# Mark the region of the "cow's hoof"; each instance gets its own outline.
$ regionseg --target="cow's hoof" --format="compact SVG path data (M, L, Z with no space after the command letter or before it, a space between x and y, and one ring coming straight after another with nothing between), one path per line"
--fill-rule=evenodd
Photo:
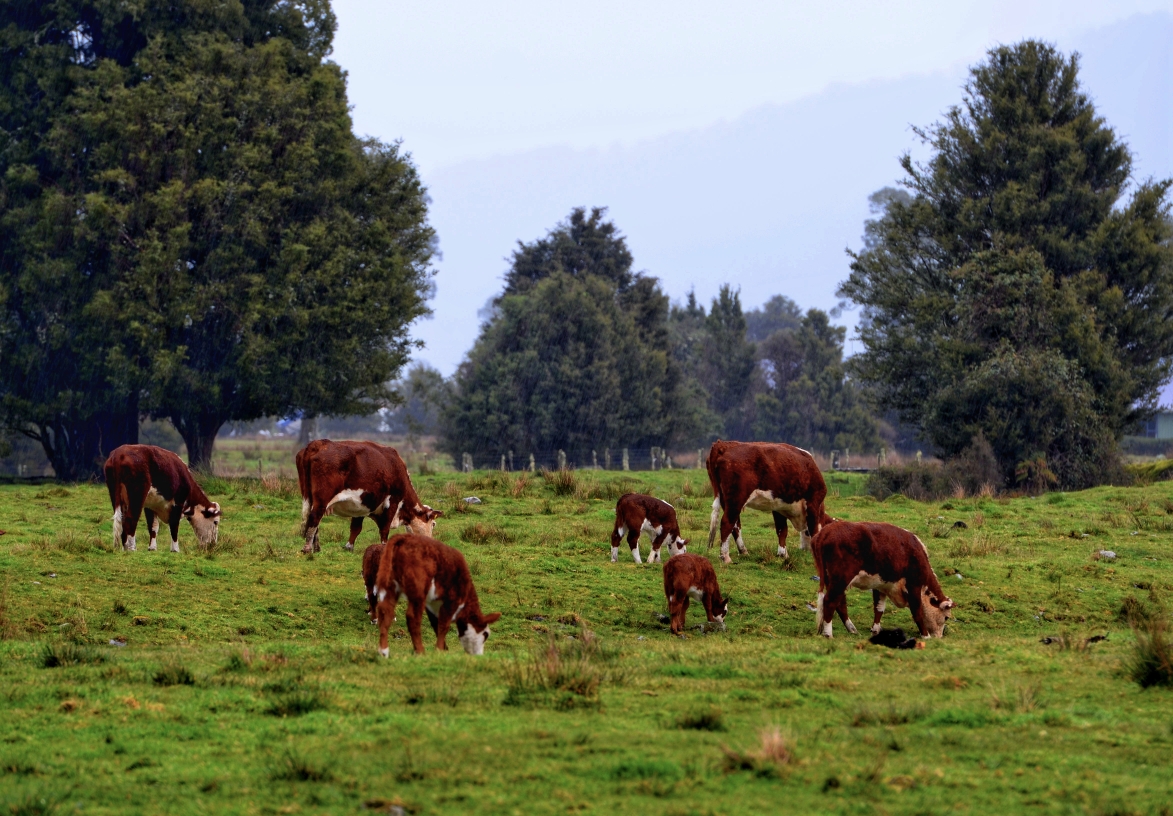
M379 649L378 651L379 655L385 658L389 658L389 648L384 649Z
M726 554L722 554L721 557L722 561L727 564L732 562L732 560L730 556Z
M345 550L349 552L352 552L355 546L351 543L347 543L349 544L345 545Z

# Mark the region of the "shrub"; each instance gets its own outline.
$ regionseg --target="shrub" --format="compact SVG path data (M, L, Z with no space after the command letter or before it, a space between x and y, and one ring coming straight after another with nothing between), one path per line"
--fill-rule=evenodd
M555 470L542 469L540 473L543 480L550 487L557 496L564 496L573 495L578 487L578 478L574 470L563 468Z
M283 717L290 716L298 716L315 711L328 708L328 702L324 694L316 690L299 690L276 696L266 710L267 714Z
M962 453L944 464L911 462L907 464L881 467L869 475L866 485L867 493L881 500L898 493L917 501L937 500L948 497L962 498L967 495L989 498L1004 481L992 448L980 432Z
M1155 686L1173 686L1173 643L1170 642L1168 620L1163 614L1147 610L1148 614L1135 614L1130 616L1130 623L1135 639L1133 654L1127 664L1128 675L1143 688Z
M270 772L270 779L277 781L321 782L330 781L334 778L332 773L327 769L316 765L305 758L289 750Z
M683 714L676 721L676 727L684 730L721 731L725 730L722 712L714 707L702 711Z

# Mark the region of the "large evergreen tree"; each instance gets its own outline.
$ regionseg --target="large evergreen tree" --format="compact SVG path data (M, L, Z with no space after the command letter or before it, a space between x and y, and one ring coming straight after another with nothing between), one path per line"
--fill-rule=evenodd
M455 376L456 392L445 413L445 446L456 456L466 451L483 460L513 451L517 457L563 450L582 452L607 448L661 446L693 439L704 430L690 426L696 415L687 402L696 396L669 352L668 301L653 278L633 272L625 240L601 209L577 209L543 239L517 247L505 286L474 346Z
M1066 486L1093 484L1108 473L1119 436L1152 410L1173 361L1173 269L1167 181L1130 183L1130 154L1078 85L1078 57L1066 57L1048 45L1028 41L992 50L986 61L972 69L962 104L932 128L918 132L934 152L925 165L902 158L910 199L886 195L882 215L870 224L865 249L852 257L851 273L839 292L863 307L859 331L865 350L852 361L858 376L870 386L881 407L894 409L947 454L959 453L979 431L990 441L1008 480L1018 463L1043 455Z
M207 463L216 431L224 422L301 409L309 414L364 412L391 396L386 388L408 356L407 326L425 311L433 236L426 224L425 195L414 169L395 147L359 141L351 131L343 73L328 60L335 22L327 0L152 4L133 10L109 0L63 0L54 3L8 2L0 13L0 140L0 392L8 425L40 440L60 476L73 479L96 471L109 449L135 438L140 411L170 417L184 437L193 465Z

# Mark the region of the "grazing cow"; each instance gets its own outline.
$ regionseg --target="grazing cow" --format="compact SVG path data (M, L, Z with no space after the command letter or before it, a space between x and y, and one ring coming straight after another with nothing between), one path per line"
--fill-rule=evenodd
M350 552L362 529L364 517L371 517L378 526L380 541L385 542L391 528L406 525L414 533L431 536L434 530L435 521L443 513L420 503L403 462L395 449L366 441L347 441L315 440L298 452L295 460L303 503L305 544L302 551L306 553L320 551L318 532L322 517L332 514L351 519L349 540L345 548Z
M642 530L655 535L648 558L648 564L660 561L660 549L664 542L668 541L670 557L685 552L688 540L681 537L675 510L671 504L647 495L627 493L617 501L615 526L611 538L611 562L617 562L620 540L626 535L635 563L642 563L638 543Z
M832 617L836 611L850 633L857 633L848 615L846 592L849 587L872 591L874 612L873 634L881 631L881 620L888 598L899 608L908 607L922 637L941 637L946 620L952 618L951 610L955 604L944 593L930 565L927 551L920 539L909 531L884 523L855 523L838 521L819 532L812 541L812 551L820 581L816 613L817 630L828 638L832 636Z
M708 621L719 625L722 630L725 626L724 619L728 610L729 597L722 598L713 566L707 558L693 554L681 554L671 558L663 567L664 592L668 600L672 634L681 634L690 600L697 600L703 604Z
M719 440L711 446L708 461L708 472L714 496L709 535L709 547L713 545L720 521L721 557L728 564L730 541L735 539L740 554L747 552L741 533L741 513L746 508L772 513L778 540L778 556L786 558L787 519L791 521L800 533L800 547L808 550L811 537L830 520L824 513L826 486L818 466L811 454L788 444L727 442Z
M483 615L467 564L460 551L429 537L412 534L400 534L388 540L380 560L376 581L377 611L379 630L379 654L389 656L388 630L395 617L395 606L400 599L407 602L406 623L416 654L424 653L421 631L422 618L425 611L437 638L436 649L446 651L446 636L452 623L456 624L461 645L469 655L481 655L489 635L489 626L501 617L500 612Z
M362 570L368 605L368 613L372 624L377 624L377 598L375 588L380 561L385 547L383 543L370 544L363 553Z
M171 534L171 552L179 552L178 533L181 519L186 518L190 523L201 546L208 547L216 544L221 513L219 504L210 500L194 479L188 467L176 454L156 446L132 444L120 446L110 454L104 465L105 477L113 510L113 533L115 546L132 551L136 549L136 531L140 513L144 513L150 534L149 550L157 550L157 536L161 519L165 519Z

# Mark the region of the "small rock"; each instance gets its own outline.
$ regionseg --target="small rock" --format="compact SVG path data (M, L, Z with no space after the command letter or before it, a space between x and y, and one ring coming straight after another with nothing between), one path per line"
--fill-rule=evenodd
M670 616L662 613L657 613L657 617L658 621L662 624L670 624L671 620Z
M47 577L52 578L56 578L58 574L54 573L49 573Z
M963 576L960 572L956 573L954 577L959 580L963 580Z
M40 585L42 583L39 581L33 581L32 583L36 585Z
M1097 556L1101 559L1108 560L1115 560L1117 556L1115 552L1106 550L1101 550L1097 552Z
M1082 533L1080 537L1081 539L1090 537L1090 535L1086 533Z
M637 637L637 641L644 641L647 639L646 637L641 635Z
M819 576L817 575L815 575L810 577L810 580L814 581L818 581L819 580Z
M1135 536L1139 535L1139 531L1133 531L1129 533L1131 536Z
M150 618L146 616L135 616L133 619L133 625L140 626L148 625L150 622Z
M527 616L527 620L538 622L542 622L548 620L545 616L538 614Z
M958 520L951 526L955 529L967 529L968 525L964 521Z
M125 647L127 643L126 639L121 637L111 639L108 641L109 645L117 647Z
M483 503L482 500L475 496L471 496L469 497L465 497L463 500L464 503L472 505L478 505Z
M937 520L941 521L945 520L943 516L939 516L938 515Z
M257 510L262 510L266 509L264 505L262 504L254 504L253 506L252 504L252 509Z

